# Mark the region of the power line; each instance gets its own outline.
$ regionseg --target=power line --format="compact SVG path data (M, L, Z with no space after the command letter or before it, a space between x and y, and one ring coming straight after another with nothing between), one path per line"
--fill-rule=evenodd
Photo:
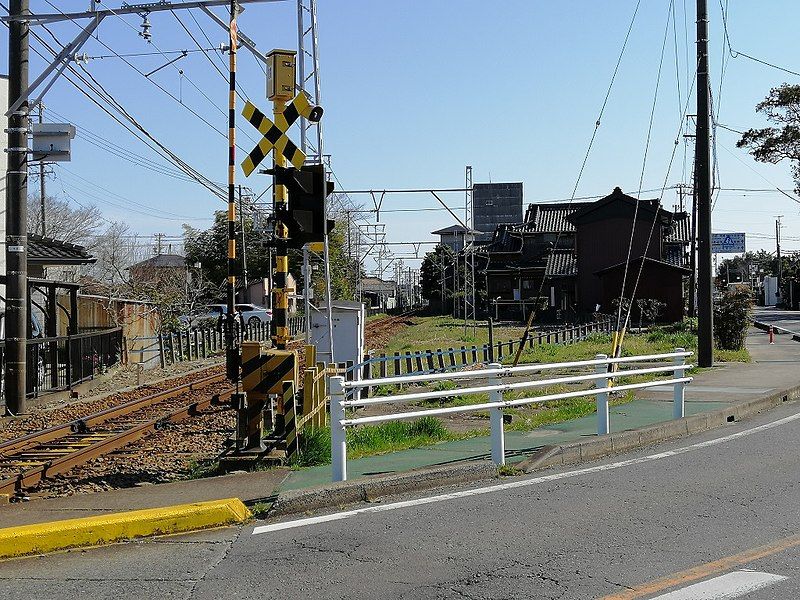
M722 18L724 35L727 42L730 56L735 59L741 56L755 62L786 73L800 77L800 73L796 71L787 68L753 56L738 50L734 50L733 46L730 40L730 36L728 28L727 17L727 12L722 3L722 0L719 1L722 12Z
M101 39L97 38L98 42L132 69L178 104L187 110L202 122L223 137L227 138L227 134L218 128L175 95L149 76L130 61L123 57ZM222 109L182 70L173 64L173 68L216 109L224 116L228 116L226 112ZM108 9L127 26L132 29L138 34L138 30L135 28L112 9ZM46 25L41 26L48 32L55 42L63 48L63 45ZM66 16L61 10L49 0L45 0L53 9ZM151 43L159 51L157 52L168 58L160 48L153 42ZM246 130L244 134L252 141L257 142ZM69 18L77 27L82 28L74 18ZM89 73L85 67L79 65L84 72Z

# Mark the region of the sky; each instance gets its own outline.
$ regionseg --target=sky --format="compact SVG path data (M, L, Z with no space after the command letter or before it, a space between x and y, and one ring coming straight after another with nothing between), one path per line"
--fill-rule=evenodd
M354 189L463 188L466 165L472 165L474 182L523 181L524 203L610 194L615 186L646 198L660 197L668 208L679 202L674 186L690 178L692 125L683 112L694 113L693 89L695 8L693 0L641 0L583 172L578 177L638 1L634 0L507 0L500 2L469 0L317 0L325 153L330 154L338 188ZM89 57L84 66L154 136L207 177L224 183L227 163L227 83L211 62L225 72L227 59L217 51L194 52L148 77L143 76L179 55L158 53L197 48L173 13L152 13L152 44L139 37L141 16L109 17L81 50ZM183 223L205 228L224 203L198 184L174 176L175 169L121 127L61 77L44 98L46 121L72 121L78 129L70 163L55 165L47 181L48 192L77 204L96 204L109 221L121 220L146 237L157 232L178 237ZM746 58L736 51L798 72L800 5L796 0L709 0L712 91L717 122L738 132L767 123L753 108L775 85L798 82L799 77ZM739 134L716 128L717 169L713 229L718 232L745 231L749 249L774 249L775 216L783 214L783 249L800 250L800 203L794 194L789 164L763 165L735 146ZM386 194L380 215L363 213L363 223L383 223L389 242L434 241L430 232L455 222L431 194ZM297 47L295 1L247 5L238 25L263 50ZM237 78L242 94L266 111L265 74L254 58L242 50ZM204 49L227 42L227 33L198 10L176 12ZM87 9L88 0L30 0L34 13ZM240 117L237 129L238 163L259 138L256 131ZM258 173L247 179L239 168L236 181L260 194L270 182ZM51 25L52 32L62 45L79 32L76 23ZM463 191L439 195L462 218L464 207ZM410 246L393 247L406 266L418 267ZM31 80L41 71L45 63L32 51ZM353 195L353 199L372 209L370 195ZM2 36L1 54L7 56L7 36ZM146 54L121 60L112 54ZM731 49L725 45L723 10ZM103 6L120 7L119 0L107 0ZM35 30L52 44L48 31Z

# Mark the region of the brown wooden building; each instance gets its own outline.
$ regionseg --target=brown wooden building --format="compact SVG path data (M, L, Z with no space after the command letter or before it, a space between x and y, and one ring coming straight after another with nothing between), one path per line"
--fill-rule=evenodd
M539 300L542 320L575 320L598 312L612 313L614 300L619 298L624 277L626 281L625 297L629 299L637 280L635 299L657 299L667 304L660 319L672 321L680 320L684 313L684 280L688 275L689 218L685 213L673 213L662 209L658 200L637 200L615 188L612 194L594 202L582 202L528 205L524 223L499 227L488 247L487 288L491 312L500 318L523 319ZM636 219L632 244L630 238L635 214Z

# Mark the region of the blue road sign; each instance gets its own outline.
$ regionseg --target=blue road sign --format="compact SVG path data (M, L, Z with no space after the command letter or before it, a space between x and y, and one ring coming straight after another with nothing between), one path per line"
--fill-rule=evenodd
M736 253L734 254L744 253L746 248L745 239L745 233L712 233L712 253L717 254L723 254Z

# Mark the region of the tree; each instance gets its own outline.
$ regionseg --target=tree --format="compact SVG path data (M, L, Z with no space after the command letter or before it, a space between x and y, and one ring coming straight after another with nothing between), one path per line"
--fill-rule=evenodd
M748 129L737 143L738 148L747 148L756 161L775 164L785 159L789 160L795 182L795 193L800 194L800 85L783 84L779 87L771 89L769 95L756 106L756 111L766 116L767 120L777 126L758 129Z
M91 239L100 229L103 221L100 211L96 206L88 205L73 207L67 202L52 196L45 196L46 237L52 238L75 244L88 246ZM28 232L41 235L41 207L40 196L29 196L28 203Z
M433 310L443 313L449 312L452 306L453 297L452 270L454 263L454 251L446 245L438 244L433 251L426 253L420 269L420 281L422 297L427 300Z
M214 213L214 224L208 230L198 230L184 223L184 245L188 264L200 263L204 279L214 285L219 286L221 296L227 276L227 259L228 227L227 214L221 210ZM268 248L261 242L267 240L255 230L252 218L248 217L244 220L248 278L264 278L268 276L270 267ZM237 252L238 268L241 269L241 231L237 222Z

